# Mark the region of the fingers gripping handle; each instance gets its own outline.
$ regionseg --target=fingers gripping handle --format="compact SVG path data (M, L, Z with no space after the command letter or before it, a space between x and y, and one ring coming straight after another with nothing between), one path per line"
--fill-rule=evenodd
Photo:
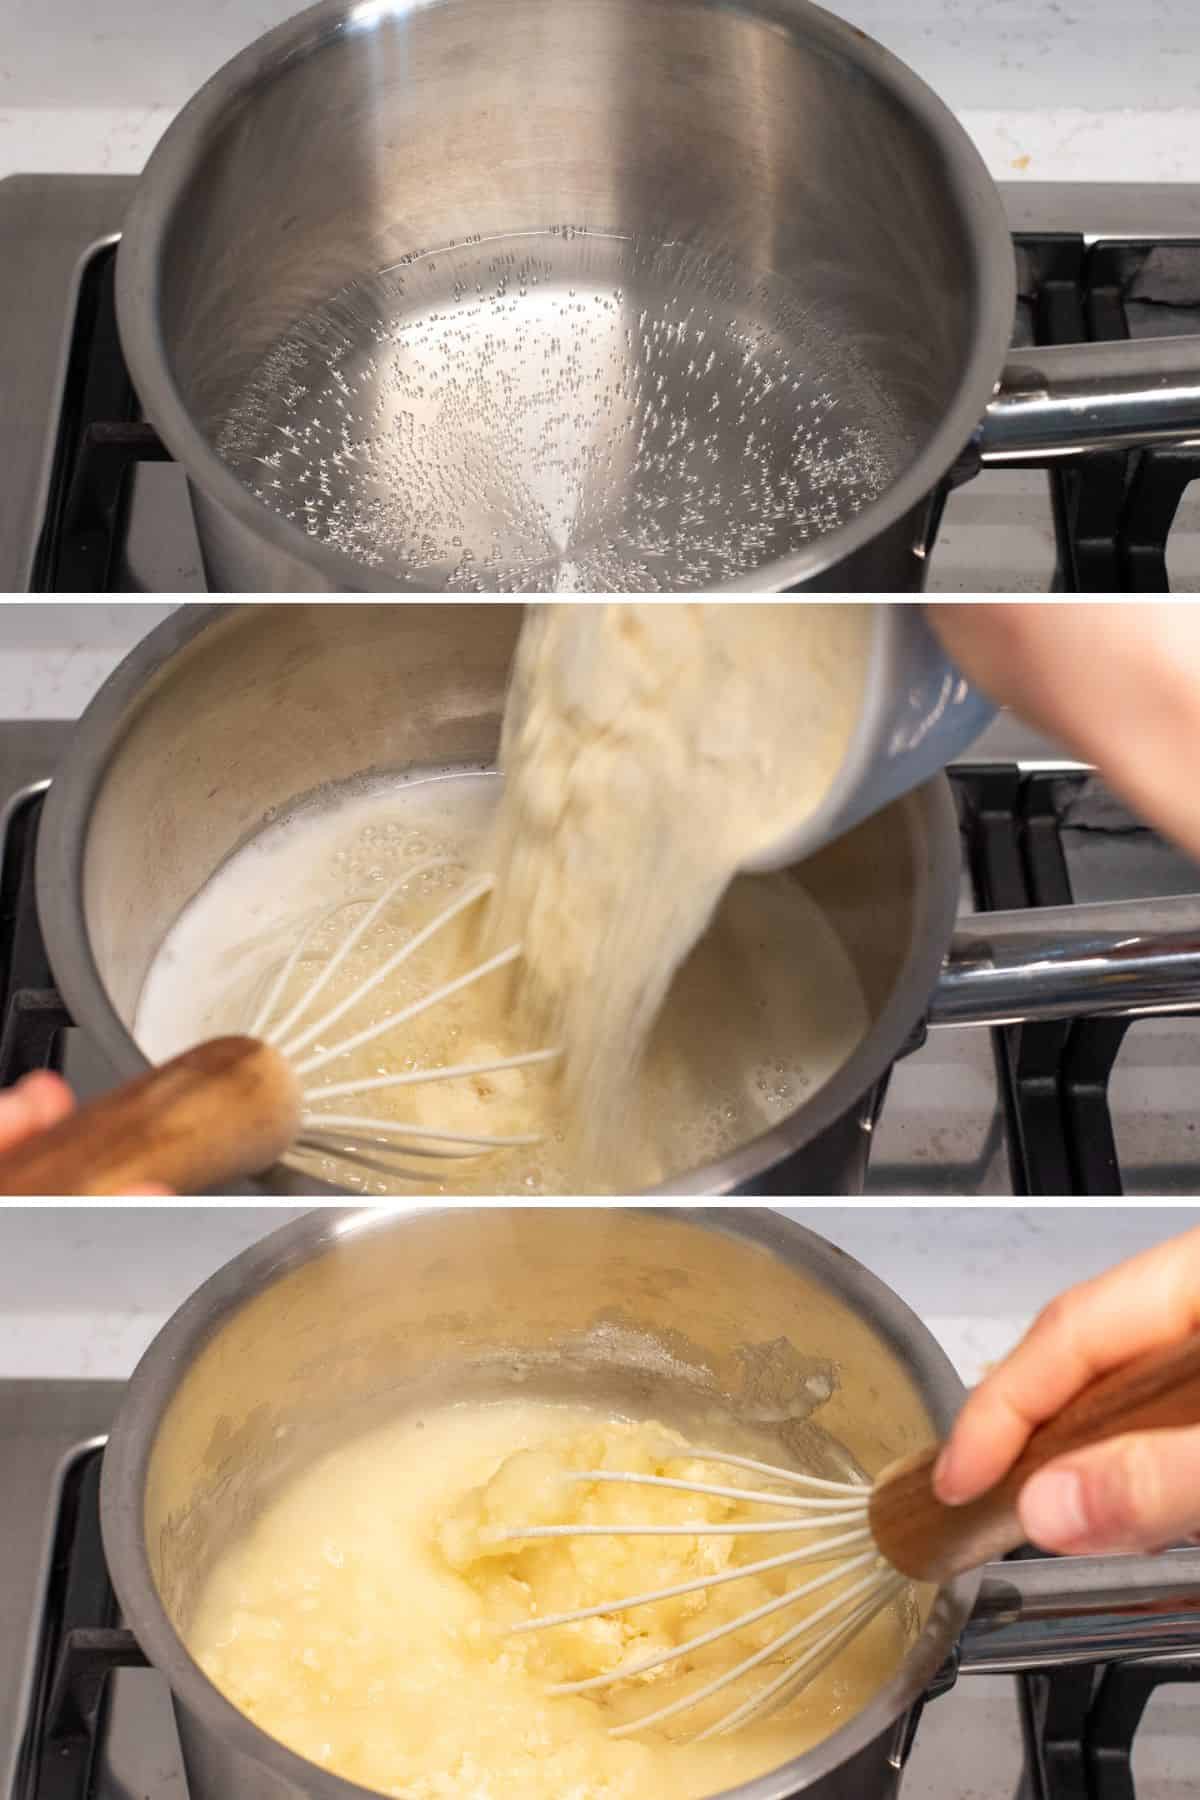
M1017 1500L1026 1481L1051 1461L1123 1434L1200 1425L1200 1336L1199 1332L1178 1345L1156 1351L1096 1380L1076 1396L1059 1414L1036 1431L1008 1476L977 1500L949 1508L936 1499L931 1481L938 1448L927 1449L890 1467L878 1478L870 1503L871 1525L879 1548L896 1569L914 1579L943 1582L1015 1550L1025 1539L1017 1514Z
M301 1102L297 1080L281 1055L251 1037L228 1037L207 1042L87 1105L67 1119L0 1158L0 1195L77 1196L119 1195L149 1184L185 1193L202 1193L269 1167L288 1147L298 1130Z

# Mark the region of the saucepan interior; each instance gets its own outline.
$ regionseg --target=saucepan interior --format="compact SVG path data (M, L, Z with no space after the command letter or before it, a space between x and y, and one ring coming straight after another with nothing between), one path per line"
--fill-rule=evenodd
M627 1415L712 1431L719 1418L749 1420L799 1466L849 1462L868 1476L945 1430L962 1397L958 1379L925 1329L875 1277L813 1235L772 1214L621 1209L441 1211L407 1207L392 1213L314 1213L246 1254L201 1289L155 1342L134 1378L104 1464L104 1538L121 1603L149 1656L172 1680L185 1746L205 1741L197 1800L219 1792L276 1790L245 1785L251 1769L264 1767L305 1794L339 1795L348 1789L269 1740L210 1687L183 1647L199 1592L214 1562L287 1480L324 1452L384 1418L454 1400L523 1396L603 1402ZM860 1715L776 1777L742 1790L762 1800L795 1792L878 1737L926 1685L970 1610L973 1582L921 1596L914 1648Z
M39 903L53 967L69 1006L124 1075L146 1066L133 1034L137 1003L148 972L180 912L234 851L302 798L347 782L432 768L465 770L492 767L521 610L516 604L288 605L188 608L153 633L108 683L81 722L49 795L39 845ZM867 1029L840 1067L784 1121L721 1165L677 1173L684 1191L709 1191L744 1181L823 1130L851 1108L901 1048L934 986L955 913L959 853L952 801L941 779L883 812L804 865L803 881L846 949L863 996Z
M745 520L709 495L691 572L676 567L673 589L734 581L783 590L864 544L921 504L974 432L994 389L1011 330L1015 277L1003 212L983 164L954 118L916 77L862 33L803 0L760 0L733 8L713 0L599 0L326 0L255 43L210 81L167 133L141 181L120 252L119 301L123 341L143 405L197 486L204 525L212 506L333 586L455 586L455 540L486 560L481 514L527 509L548 544L514 551L509 574L482 571L482 588L538 589L557 545L563 564L549 584L570 587L570 543L578 536L591 590L607 587L601 551L655 472L632 473L637 446L603 396L646 377L692 434L710 432L747 402L746 371L763 346L775 345L791 373L751 385L765 419L793 394L777 425L784 464L817 420L830 441L853 409L881 474L832 504L856 451L849 439L811 494L794 467L790 485L762 459L772 493L735 567L723 560ZM360 479L381 437L400 445L412 429L429 433L418 467L444 466L445 482L412 499L427 538L448 496L463 526L423 548L387 524L389 483ZM439 386L439 423L422 412L446 344L467 361L485 340L460 434L450 386ZM572 418L556 479L512 427L529 400L539 433ZM595 330L575 344L576 312L617 319L608 377L591 382ZM738 455L716 436L723 485L735 490L771 433ZM559 519L552 491L581 457L587 468L571 518ZM625 349L657 312L655 367ZM498 367L507 386L493 396L504 430L490 429L483 390ZM704 386L712 357L727 367L717 416ZM414 346L399 387L389 373L395 344L407 332ZM649 576L665 553L649 528L641 539ZM688 501L687 481L662 490L676 516ZM549 408L529 397L557 380L561 399ZM470 443L494 445L497 466L470 458ZM482 324L463 307L488 305Z

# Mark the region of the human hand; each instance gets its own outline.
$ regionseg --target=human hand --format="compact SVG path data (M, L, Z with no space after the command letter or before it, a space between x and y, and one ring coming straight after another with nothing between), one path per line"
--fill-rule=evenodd
M15 1148L36 1133L47 1130L68 1116L74 1110L74 1099L68 1086L58 1075L48 1071L37 1071L25 1077L14 1086L0 1092L0 1155Z
M960 667L984 692L1101 769L1112 788L1143 818L1200 859L1200 792L1188 773L1200 759L1200 604L1142 601L1114 603L1040 602L941 603L928 605L929 620Z
M1044 1310L1020 1345L970 1396L935 1469L935 1492L946 1505L963 1504L987 1490L1005 1475L1037 1426L1050 1419L1090 1381L1151 1351L1178 1343L1200 1328L1200 1230L1194 1230L1064 1294ZM1155 1550L1200 1532L1200 1427L1127 1434L1057 1459L1027 1481L1017 1502L1021 1525L1031 1542L1048 1551L1075 1554Z
M8 1089L0 1091L0 1158L38 1133L49 1130L73 1113L75 1102L70 1089L60 1076L50 1071L35 1071ZM128 1197L164 1197L172 1193L170 1189L154 1184L138 1184L128 1190Z

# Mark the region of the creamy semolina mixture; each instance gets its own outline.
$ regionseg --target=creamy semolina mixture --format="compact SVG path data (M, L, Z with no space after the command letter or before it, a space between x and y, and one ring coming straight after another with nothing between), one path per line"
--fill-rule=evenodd
M527 1400L433 1410L374 1430L318 1462L268 1507L250 1532L225 1552L206 1583L187 1637L194 1656L227 1696L269 1733L319 1765L398 1800L699 1800L769 1770L818 1742L851 1717L891 1675L908 1642L909 1620L894 1606L881 1614L776 1716L704 1743L671 1740L715 1720L714 1700L645 1734L615 1739L609 1733L728 1668L785 1626L765 1620L658 1672L592 1695L552 1696L550 1686L626 1667L748 1610L798 1578L781 1570L629 1612L522 1636L506 1635L511 1624L679 1582L763 1556L762 1540L699 1535L649 1539L595 1537L503 1544L497 1530L548 1522L716 1522L763 1518L763 1508L671 1491L564 1481L570 1470L616 1468L743 1485L758 1479L694 1460L682 1438L661 1425L629 1423L599 1411ZM782 1666L772 1663L728 1691L725 1710L752 1691L746 1684ZM782 1615L789 1626L819 1602L813 1597ZM788 1534L768 1539L772 1554L798 1541Z

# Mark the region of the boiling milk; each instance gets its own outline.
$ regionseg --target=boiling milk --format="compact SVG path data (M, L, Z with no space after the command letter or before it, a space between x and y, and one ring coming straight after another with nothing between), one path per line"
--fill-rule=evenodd
M315 1105L438 1128L496 1135L540 1134L540 1145L489 1152L466 1163L416 1163L411 1178L390 1178L312 1156L304 1166L345 1188L366 1193L600 1193L644 1188L722 1155L779 1121L822 1085L856 1046L867 1026L866 1004L849 957L828 919L794 876L736 881L702 943L679 971L651 1038L621 1128L580 1167L570 1100L556 1064L375 1092ZM346 996L474 878L491 837L500 781L479 774L394 782L333 793L269 824L224 864L179 917L151 966L137 1009L135 1033L147 1055L159 1061L208 1036L249 1028L276 972L312 917L341 908L318 929L273 1013L281 1021L324 967L370 899L406 875L407 885L330 981L316 1005L285 1033L285 1045ZM308 1088L441 1066L487 1061L541 1047L514 996L512 976L504 970L305 1078ZM433 939L374 996L297 1053L316 1055L353 1029L389 1015L486 955L482 904Z

